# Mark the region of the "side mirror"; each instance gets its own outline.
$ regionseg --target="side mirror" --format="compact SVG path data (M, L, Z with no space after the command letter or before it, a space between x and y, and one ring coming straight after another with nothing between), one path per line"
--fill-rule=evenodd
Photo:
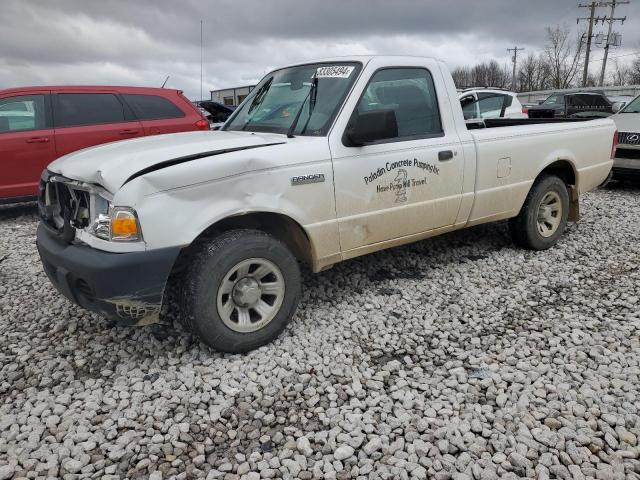
M352 118L350 123L345 132L343 143L347 146L355 147L360 146L380 140L398 137L398 129L397 122L394 110L375 110L358 114Z
M619 112L622 108L624 104L621 102L616 102L612 104L612 112L615 113Z

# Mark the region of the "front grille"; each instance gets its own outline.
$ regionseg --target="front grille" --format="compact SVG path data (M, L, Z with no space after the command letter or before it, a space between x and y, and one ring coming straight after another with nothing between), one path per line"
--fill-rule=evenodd
M640 149L636 149L624 148L617 147L619 148L616 148L616 152L615 156L616 158L627 159L640 159Z
M75 235L75 228L82 228L88 225L90 201L88 192L71 185L72 181L64 177L45 171L41 177L38 196L38 209L41 220L48 228L58 234L67 242L71 242Z
M619 144L634 145L640 145L640 133L632 132L618 132L618 140Z

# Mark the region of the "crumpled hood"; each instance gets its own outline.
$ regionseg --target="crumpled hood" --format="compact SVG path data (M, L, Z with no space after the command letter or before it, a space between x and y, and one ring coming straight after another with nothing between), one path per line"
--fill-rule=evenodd
M277 143L284 143L287 139L282 135L242 132L212 131L198 131L146 137L110 143L74 152L60 158L49 165L49 170L71 179L97 184L114 193L132 176L174 159L211 152L212 156L218 151L256 147Z

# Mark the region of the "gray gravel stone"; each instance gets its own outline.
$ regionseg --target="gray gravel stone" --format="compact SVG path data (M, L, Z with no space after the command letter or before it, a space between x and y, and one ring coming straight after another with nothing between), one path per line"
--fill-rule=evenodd
M346 459L350 457L354 454L354 448L348 445L342 445L335 450L334 454L334 458L337 460L341 461Z
M119 326L71 304L51 286L40 264L34 242L36 215L33 206L0 207L0 252L7 252L0 268L0 478L173 478L240 479L281 478L462 479L533 478L602 479L632 477L638 472L640 413L640 301L640 187L615 186L582 196L580 224L572 224L557 246L541 253L514 248L504 223L482 226L350 261L318 275L305 274L301 304L290 326L276 342L244 355L224 355L206 348L168 315L162 325L134 328Z

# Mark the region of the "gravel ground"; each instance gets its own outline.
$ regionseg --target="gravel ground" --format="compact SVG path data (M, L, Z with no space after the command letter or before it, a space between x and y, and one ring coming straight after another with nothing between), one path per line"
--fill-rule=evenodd
M223 355L210 350L178 326L120 327L70 304L53 289L42 271L34 244L36 220L34 207L3 208L0 212L0 271L0 478L244 478L379 478L492 479L497 478L640 479L640 189L617 186L583 196L583 221L571 226L557 248L539 254L513 248L504 223L480 227L350 261L320 275L306 275L301 306L294 320L277 342L245 355Z

